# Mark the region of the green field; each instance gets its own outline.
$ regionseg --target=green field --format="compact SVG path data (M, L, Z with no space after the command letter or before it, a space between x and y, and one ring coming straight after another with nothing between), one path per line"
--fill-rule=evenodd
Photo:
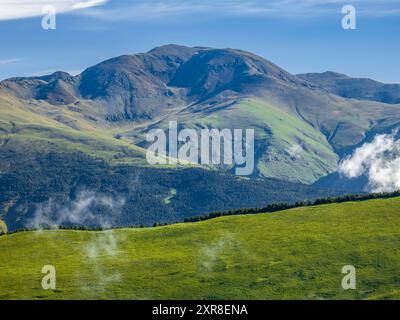
M18 233L0 237L0 299L117 299L385 299L400 299L400 198L393 199L352 202L300 208L269 214L224 217L201 222L146 229L124 229L102 232L66 231L51 231ZM43 265L53 265L57 271L57 288L54 292L41 289L42 269ZM344 265L353 265L357 271L357 290L344 291L341 286L343 275L341 271Z

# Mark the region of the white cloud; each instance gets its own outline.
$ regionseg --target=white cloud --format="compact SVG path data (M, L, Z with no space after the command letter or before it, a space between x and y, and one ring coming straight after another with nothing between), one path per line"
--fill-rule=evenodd
M83 2L79 2L77 3L72 6L73 9L83 9L92 7L104 4L105 2L106 4L106 0L88 0L90 1Z
M391 192L400 190L400 139L396 139L398 129L391 134L377 135L371 143L366 143L355 151L352 155L346 158L339 166L339 172L350 178L354 178L366 175L368 179L371 191L376 192Z
M91 191L84 191L79 192L76 199L61 204L54 199L50 199L46 202L38 204L32 218L27 223L27 227L31 229L54 228L65 225L84 226L93 226L105 228L110 228L121 213L121 209L125 204L125 198L113 198ZM98 208L106 210L107 214L100 213Z
M109 0L90 0L86 1L72 0L0 0L0 20L10 20L33 17L42 16L42 8L50 5L55 7L57 13L61 13L68 12L75 10L84 9L104 4Z
M4 66L20 62L21 61L23 61L23 59L19 58L16 58L12 59L8 59L0 60L0 66Z
M342 6L350 2L346 0L167 0L71 0L0 0L0 20L10 20L38 16L42 15L41 9L47 5L54 5L58 13L69 12L82 9L84 14L108 20L134 19L139 20L147 20L204 13L209 14L239 16L262 16L285 17L305 17L332 14L340 15ZM400 15L399 0L352 0L351 4L355 6L360 15L381 16ZM110 6L93 9L89 11L84 9L102 6L102 5L110 2Z
M236 16L262 16L283 17L300 18L334 14L340 17L342 6L350 2L347 0L242 0L188 0L184 1L172 0L167 1L163 0L129 0L127 1L111 1L117 5L104 8L96 9L90 12L84 13L89 15L107 20L133 19L138 20L151 20L172 17L181 17L192 14L206 14ZM377 16L400 15L399 8L400 0L384 0L380 1L370 0L352 0L351 4L355 6L359 15Z

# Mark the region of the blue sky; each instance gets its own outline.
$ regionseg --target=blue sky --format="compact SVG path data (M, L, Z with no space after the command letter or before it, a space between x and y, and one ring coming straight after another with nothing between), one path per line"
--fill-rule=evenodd
M147 51L159 45L173 43L191 46L205 46L222 48L231 47L255 52L293 73L335 71L358 77L368 77L389 83L400 83L400 0L266 0L262 1L232 0L169 0L18 0L0 0L0 79L16 76L40 75L62 70L75 74L90 66L109 58L120 55ZM357 9L357 30L344 30L341 26L341 8L349 3ZM47 4L55 5L57 13L57 30L42 30L41 25L42 15L41 8Z

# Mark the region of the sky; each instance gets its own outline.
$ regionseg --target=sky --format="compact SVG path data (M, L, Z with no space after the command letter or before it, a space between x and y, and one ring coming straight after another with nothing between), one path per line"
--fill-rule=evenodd
M236 48L256 53L294 74L312 72L335 71L357 77L366 77L389 83L400 83L400 0L185 0L0 0L0 80L11 77L42 75L62 70L76 75L88 67L115 56L144 52L158 46L172 43L181 45L223 48ZM342 28L342 8L346 5L352 5L356 10L356 30L346 30ZM49 5L56 10L56 30L46 30L42 29L42 20Z

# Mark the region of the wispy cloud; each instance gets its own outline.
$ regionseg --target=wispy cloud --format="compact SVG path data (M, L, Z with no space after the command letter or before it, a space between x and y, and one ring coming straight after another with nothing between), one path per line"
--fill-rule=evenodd
M182 17L195 14L205 14L233 16L260 16L289 17L296 18L319 16L334 14L340 15L342 6L348 4L354 5L360 15L379 16L400 15L400 0L383 0L381 1L371 0L267 0L188 0L184 1L172 0L167 1L159 0L112 0L110 5L83 13L106 20L120 20L124 19L147 20L152 20L173 17Z
M6 66L12 64L17 63L24 60L25 59L19 58L14 58L12 59L8 59L0 60L0 66Z
M92 7L101 5L106 3L106 0L88 0L90 1L83 2L79 2L73 5L72 8L75 9L83 9Z
M57 13L61 13L90 8L93 7L105 4L109 0L90 0L86 1L72 0L0 0L0 20L10 20L33 17L42 15L42 9L45 7L50 5L55 7Z
M308 17L332 14L341 14L341 7L346 4L353 4L358 10L359 14L373 16L381 16L400 15L400 0L322 0L193 0L79 0L0 0L0 20L10 20L38 16L42 15L42 7L49 5L53 5L59 13L75 11L80 11L84 14L110 21L127 19L144 20L150 20L194 14L205 14L239 16L262 16L285 17ZM94 8L88 11L83 9Z
M64 225L83 226L92 226L106 228L110 228L115 222L120 214L125 203L125 198L114 198L91 191L83 190L77 195L76 199L72 199L62 204L58 201L52 198L45 202L37 205L34 215L27 223L27 227L31 229L56 228Z

